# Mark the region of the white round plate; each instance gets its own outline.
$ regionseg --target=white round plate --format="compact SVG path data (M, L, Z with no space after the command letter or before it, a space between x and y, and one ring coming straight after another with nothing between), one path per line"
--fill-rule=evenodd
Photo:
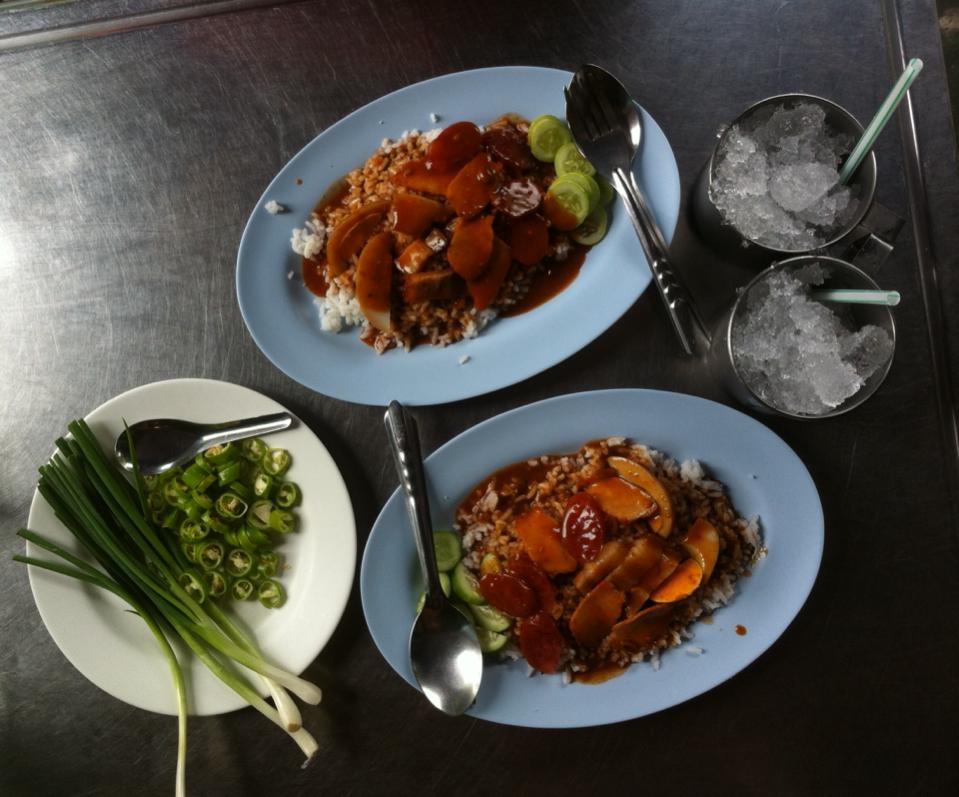
M537 308L517 316L495 320L476 337L445 348L421 345L409 352L395 348L379 356L359 340L357 327L336 334L322 331L314 299L299 279L300 259L289 248L292 229L303 227L313 207L332 183L363 163L379 146L384 137L397 138L410 129L426 130L465 119L485 124L509 111L531 118L544 113L565 117L563 90L573 76L567 71L537 67L495 67L445 75L400 89L357 110L319 134L282 168L254 207L239 245L236 282L240 311L254 341L275 366L305 386L331 397L362 404L385 405L393 398L414 405L439 404L477 396L526 379L566 359L603 333L632 305L651 281L649 268L624 208L616 202L607 236L589 252L579 276L565 290ZM676 227L680 204L680 185L676 159L662 130L648 113L640 108L643 125L642 147L633 164L635 174L668 241ZM273 199L289 211L272 216L264 208ZM432 123L431 113L442 118Z
M303 502L297 510L301 527L277 548L288 567L281 579L289 598L279 610L268 610L255 603L239 604L236 613L253 634L265 657L293 673L301 673L317 656L333 632L345 608L351 590L356 558L355 524L349 495L335 462L315 434L299 420L289 429L266 437L271 444L289 449L294 460L288 476L302 487ZM146 625L118 598L100 589L57 574L31 567L28 572L36 605L51 636L68 660L88 679L108 693L129 704L160 713L177 713L169 669ZM143 385L111 399L85 417L106 451L112 451L115 439L126 423L161 417L213 422L285 411L280 404L248 388L224 382L201 379L179 379ZM247 703L215 677L193 656L180 655L188 685L191 715L215 715L244 707ZM77 553L77 542L56 518L46 501L36 492L30 510L27 527ZM28 543L27 555L51 559L52 555Z

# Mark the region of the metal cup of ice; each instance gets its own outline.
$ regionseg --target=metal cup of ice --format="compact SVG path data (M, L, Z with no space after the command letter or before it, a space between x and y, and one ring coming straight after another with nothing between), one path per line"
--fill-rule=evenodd
M828 100L808 94L786 94L765 99L751 106L718 135L718 142L693 191L693 214L698 230L713 246L732 255L748 254L765 262L784 254L796 254L825 249L851 232L863 219L873 201L876 184L876 158L870 152L846 186L839 184L839 168L863 132L863 127L847 110Z
M879 289L875 282L859 268L843 260L816 254L786 259L762 271L742 291L723 316L713 337L708 361L715 376L733 397L747 406L768 414L797 419L831 418L858 407L880 387L892 364L896 336L892 312L885 306L824 302L816 299L817 288Z

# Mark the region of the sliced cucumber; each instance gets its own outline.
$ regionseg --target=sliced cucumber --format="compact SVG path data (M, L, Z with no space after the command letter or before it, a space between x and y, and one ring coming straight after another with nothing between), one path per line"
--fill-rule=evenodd
M488 605L470 605L470 609L478 625L483 628L490 631L501 632L509 628L511 624L509 617Z
M595 173L595 169L582 154L574 142L570 141L560 147L555 156L554 161L554 167L557 175L561 176L569 173L576 172L591 176Z
M443 592L448 598L451 594L451 580L448 574L444 572L439 572L439 578L440 584ZM423 608L425 601L425 592L421 592L416 605L416 613L418 614Z
M464 601L469 604L479 605L486 602L479 591L479 581L473 573L466 567L465 563L461 560L453 570L451 579L452 589L455 595Z
M593 176L600 189L600 205L607 206L614 201L616 195L615 190L610 182L598 174Z
M551 222L560 229L572 229L579 226L588 216L590 208L590 198L587 190L574 181L557 179L550 186L547 192L547 214ZM550 212L550 200L558 206L561 211L554 217Z
M483 628L475 628L482 652L487 653L497 652L505 646L510 638L505 634L492 631Z
M460 540L457 534L450 531L440 531L433 532L434 548L438 570L442 573L452 570L460 559L462 555Z
M590 213L600 205L601 199L601 190L597 182L593 177L577 172L571 172L557 178L556 182L572 182L583 188L587 193L589 197L589 207Z
M548 115L542 115L534 120L528 131L527 136L531 152L539 160L545 162L553 162L557 153L562 146L571 141L571 134L566 124L554 116Z
M598 206L586 219L581 225L571 232L571 238L577 243L582 245L591 246L596 244L605 236L607 229L607 214L604 208Z

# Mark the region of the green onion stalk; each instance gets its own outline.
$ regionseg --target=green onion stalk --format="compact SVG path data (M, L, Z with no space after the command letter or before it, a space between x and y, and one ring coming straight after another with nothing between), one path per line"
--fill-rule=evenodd
M212 601L206 601L203 590L193 595L188 587L194 582L193 566L171 534L158 534L152 522L143 478L138 469L132 438L129 442L134 474L134 485L122 476L104 454L87 424L81 420L68 424L69 438L56 440L57 451L49 463L40 467L38 489L62 524L72 533L88 555L100 565L101 570L34 532L21 528L19 536L59 558L62 562L17 555L14 560L80 580L113 593L127 603L146 623L170 668L176 696L179 728L176 781L176 796L185 795L185 766L187 699L182 670L167 637L172 634L181 639L216 677L288 734L306 756L305 766L312 760L318 749L315 739L302 726L300 713L287 690L314 706L323 697L319 687L266 661L252 640ZM270 693L274 706L266 702L231 664L238 664L258 675Z

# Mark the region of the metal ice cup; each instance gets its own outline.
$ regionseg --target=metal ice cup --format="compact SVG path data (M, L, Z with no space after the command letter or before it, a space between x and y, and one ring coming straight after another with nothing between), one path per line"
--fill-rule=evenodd
M790 107L800 103L819 105L825 112L825 123L835 132L849 135L856 142L865 130L857 119L844 108L826 99L802 93L790 93L767 98L749 107L729 125L723 127L717 135L717 143L694 188L692 199L693 220L700 234L713 248L730 257L741 258L745 257L758 263L766 263L778 256L803 253L822 250L835 244L848 235L862 223L874 203L877 176L876 157L871 151L856 171L849 183L853 199L858 205L855 214L822 245L814 248L778 249L747 238L726 220L712 200L717 154L729 129L746 121L764 122L780 106ZM867 220L865 234L872 233Z
M737 368L732 349L732 332L734 323L745 306L745 298L755 285L777 271L796 269L819 262L829 268L829 275L822 286L815 287L879 290L879 286L861 269L843 260L821 255L805 255L778 262L765 269L751 280L721 317L712 337L708 360L713 375L733 398L748 407L770 415L801 420L813 420L839 416L859 406L875 393L886 377L893 361L896 337L893 315L888 307L879 305L847 305L858 328L868 324L882 328L890 337L893 347L887 362L870 376L859 390L836 408L820 415L806 415L783 410L766 402L749 387Z

